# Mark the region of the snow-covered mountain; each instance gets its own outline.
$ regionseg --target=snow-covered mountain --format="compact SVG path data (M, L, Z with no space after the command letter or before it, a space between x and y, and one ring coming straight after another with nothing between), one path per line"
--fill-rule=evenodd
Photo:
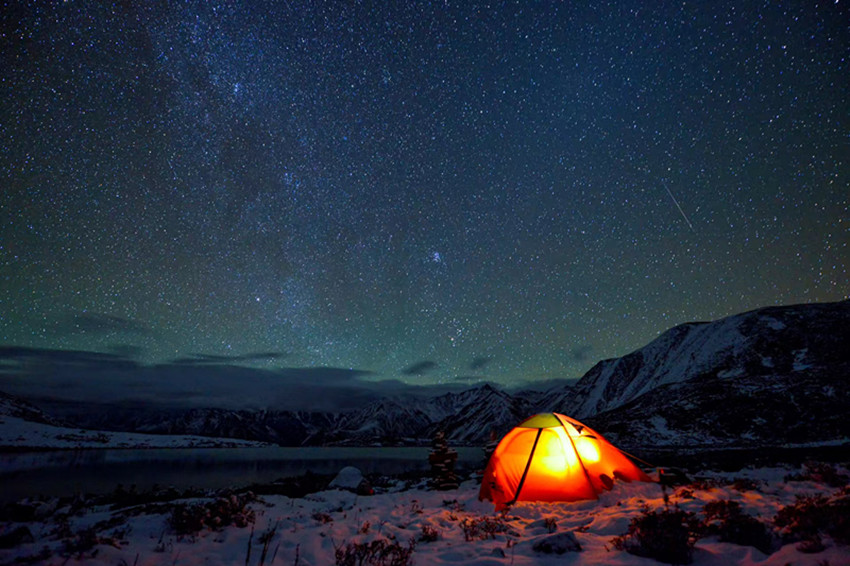
M558 411L584 420L622 445L658 445L721 446L839 443L850 442L850 419L845 418L850 402L850 301L839 302L763 308L710 322L688 323L670 329L644 347L621 358L601 361L574 385L555 388L542 395L529 392L483 397L465 409L458 409L439 424L457 442L478 443L486 438L488 422L510 425L535 412Z
M721 378L736 381L743 377L770 380L778 376L801 375L811 369L842 366L850 360L850 301L764 308L706 323L689 323L672 328L646 346L623 357L599 362L576 385L569 409L575 417L581 419L622 406L661 387L701 379Z
M635 447L729 447L838 444L850 443L850 421L847 417L847 409L850 405L850 364L825 368L810 368L785 374L745 375L725 378L707 374L688 381L661 386L622 406L585 419L588 424L605 433L606 437L617 445Z
M437 407L454 407L444 413L444 417L433 424L428 432L430 437L438 430L446 431L447 440L461 444L478 444L487 440L492 432L500 436L535 411L530 402L519 395L512 395L488 385L484 386L458 394L446 394L434 400Z
M621 443L631 445L659 445L724 446L830 443L850 442L850 421L845 416L850 403L850 300L836 303L764 308L708 323L688 324L673 328L645 347L622 358L600 362L577 383L574 402L565 408Z
M0 416L4 416L16 418L31 422L58 426L63 424L52 417L41 409L25 400L13 395L0 391Z
M372 403L360 410L344 413L334 425L320 431L304 442L310 444L343 444L356 445L414 443L431 422L429 415L416 403L401 399L384 399Z
M711 322L683 324L667 331L646 346L623 357L599 362L577 384L557 387L545 392L523 391L511 394L489 385L428 398L384 398L362 408L341 413L207 409L152 409L145 407L78 407L76 413L61 416L80 428L151 433L213 436L266 441L290 446L317 445L425 444L441 429L452 444L483 444L493 432L499 436L535 412L557 411L579 418L620 444L713 446L768 445L820 442L849 442L850 420L845 417L850 397L850 301L764 308ZM1 395L0 412L44 423L51 417L21 399Z
M393 398L375 402L360 410L344 414L334 427L308 441L335 444L422 444L428 442L437 431L445 431L449 441L458 444L477 444L487 439L491 430L500 435L528 415L532 408L526 401L487 384L458 393L448 393L428 399Z

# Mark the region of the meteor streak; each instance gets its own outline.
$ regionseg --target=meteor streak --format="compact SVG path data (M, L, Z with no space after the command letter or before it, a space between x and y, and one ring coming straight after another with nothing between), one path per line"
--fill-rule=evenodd
M692 224L686 215L676 199L664 181L662 181L662 185L663 185L666 191L674 203L687 224L691 230L695 232L695 230Z

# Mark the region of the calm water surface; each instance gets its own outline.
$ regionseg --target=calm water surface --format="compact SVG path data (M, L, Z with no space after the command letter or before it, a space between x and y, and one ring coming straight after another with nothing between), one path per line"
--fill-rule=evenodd
M79 492L100 493L111 491L120 483L127 487L135 484L140 492L155 486L173 486L179 489L191 487L209 488L236 487L256 482L269 482L282 477L299 475L309 471L321 474L334 474L346 465L357 466L364 474L377 473L390 475L409 471L428 470L428 448L390 448L310 447L306 448L265 447L257 448L103 450L58 451L0 454L0 504L35 495L62 496ZM458 467L468 469L483 465L483 451L479 448L459 448Z

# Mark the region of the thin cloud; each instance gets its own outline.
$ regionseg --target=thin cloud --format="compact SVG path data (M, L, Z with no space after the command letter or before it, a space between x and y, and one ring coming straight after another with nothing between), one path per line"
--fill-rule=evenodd
M188 356L174 359L169 363L180 365L203 365L254 362L272 361L285 358L288 354L277 352L258 352L238 355L216 355L195 353Z
M0 348L0 373L3 377L2 390L25 398L48 399L66 402L117 403L136 403L164 407L265 408L283 410L338 411L356 408L383 395L386 389L398 390L396 384L386 384L361 379L373 375L370 371L347 368L321 367L264 369L234 364L232 357L222 357L218 364L205 357L206 363L144 365L114 354L71 350L55 350L5 346ZM263 356L251 355L235 356L237 360L270 359L266 352Z
M418 376L423 375L437 368L437 363L429 360L425 360L416 363L402 370L401 374L408 376Z

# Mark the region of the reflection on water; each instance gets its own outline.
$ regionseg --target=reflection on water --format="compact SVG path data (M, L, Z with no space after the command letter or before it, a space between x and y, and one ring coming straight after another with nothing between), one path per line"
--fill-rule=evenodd
M159 486L214 488L245 485L256 482L269 482L281 477L299 475L309 471L320 474L334 474L346 465L357 466L364 474L378 473L390 475L409 471L428 470L428 448L338 448L309 447L305 448L266 447L260 448L101 450L58 451L0 454L0 504L35 495L63 496L79 492L100 493L111 491L119 484L126 486L136 485L140 491ZM459 448L458 467L468 469L483 466L483 451L477 448Z

